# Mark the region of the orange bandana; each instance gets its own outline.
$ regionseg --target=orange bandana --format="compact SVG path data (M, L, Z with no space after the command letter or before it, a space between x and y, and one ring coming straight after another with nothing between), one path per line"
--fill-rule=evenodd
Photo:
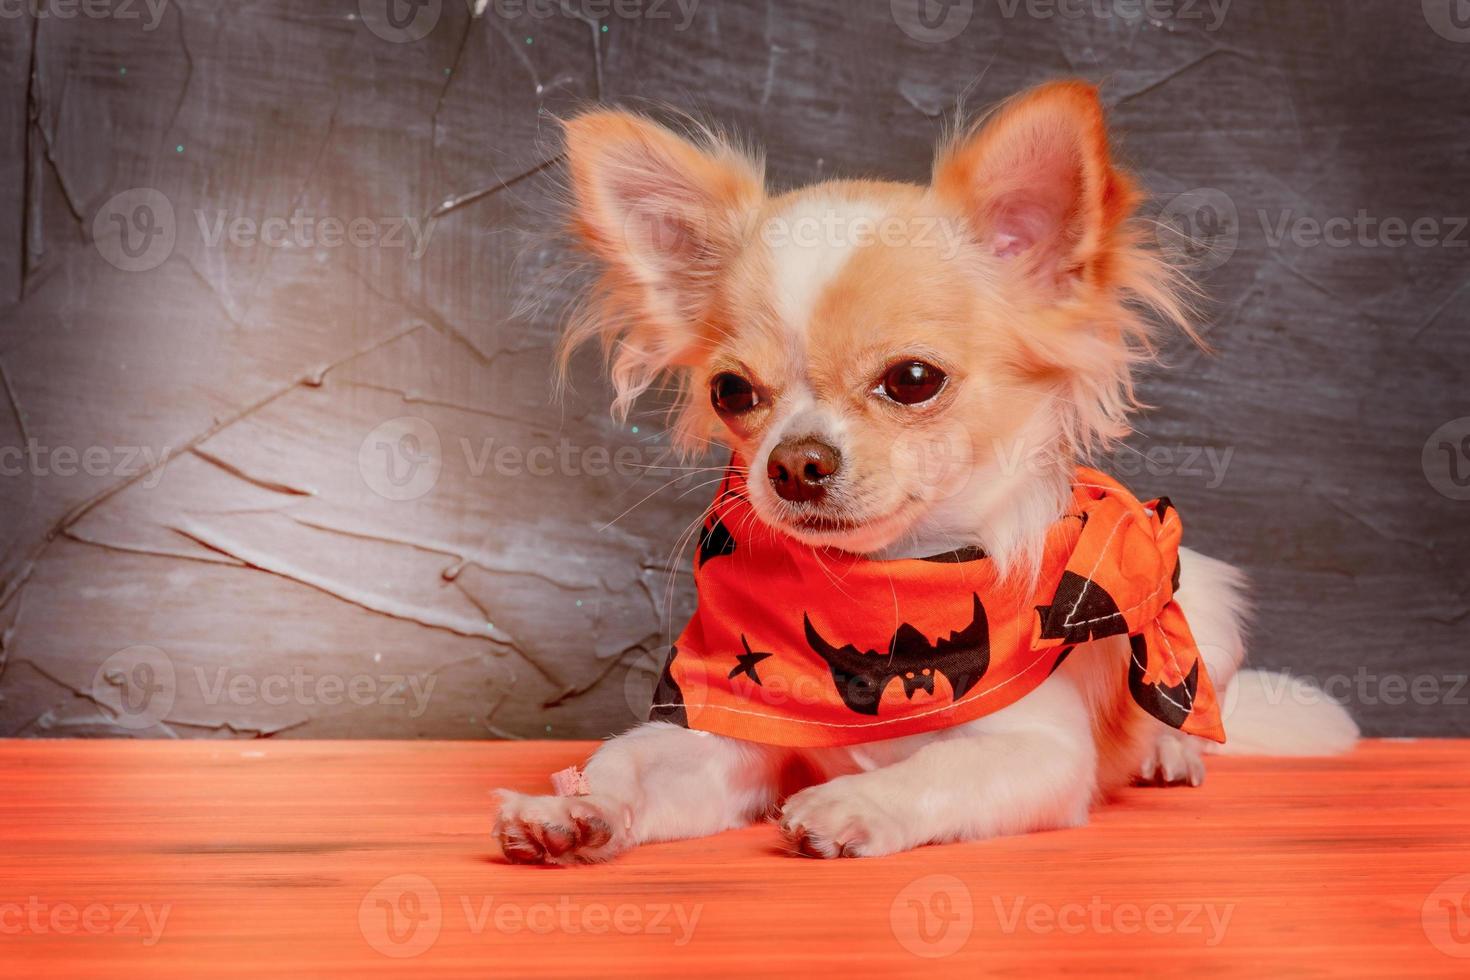
M1184 732L1224 742L1216 696L1174 592L1178 587L1180 519L1165 497L1142 504L1117 482L1091 469L1077 469L1072 508L1049 532L1041 574L1035 586L995 576L993 563L975 549L927 558L880 561L808 547L757 522L733 467L706 517L694 568L699 607L668 657L649 718L756 742L802 747L847 745L941 729L974 720L1015 702L1044 682L1079 643L1125 633L1130 639L1126 681L1133 698L1147 713Z

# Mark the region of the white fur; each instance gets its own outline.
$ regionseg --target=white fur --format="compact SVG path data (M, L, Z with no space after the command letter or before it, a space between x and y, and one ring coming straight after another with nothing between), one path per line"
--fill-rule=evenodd
M1226 722L1232 735L1227 745L1209 748L1214 753L1232 755L1315 756L1338 754L1350 750L1359 735L1359 729L1344 708L1311 682L1281 674L1247 670L1237 676L1225 702Z
M786 328L799 338L805 335L818 301L860 247L864 236L872 237L886 212L875 202L824 196L804 199L774 216L767 223L766 236L772 260L773 296L778 314Z

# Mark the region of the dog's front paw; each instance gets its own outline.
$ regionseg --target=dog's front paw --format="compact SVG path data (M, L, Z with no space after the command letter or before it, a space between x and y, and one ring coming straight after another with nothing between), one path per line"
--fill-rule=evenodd
M591 797L532 796L509 791L500 791L501 805L493 832L507 860L515 863L562 865L606 861L629 847L629 822L623 808Z
M1202 747L1198 738L1173 730L1161 727L1155 736L1145 755L1138 774L1138 781L1150 785L1180 785L1201 786L1205 777L1205 766Z
M866 791L859 776L845 776L804 790L791 797L783 807L778 821L780 828L795 852L810 857L824 858L881 856L905 850L914 845L907 840L902 823L888 811L874 793Z

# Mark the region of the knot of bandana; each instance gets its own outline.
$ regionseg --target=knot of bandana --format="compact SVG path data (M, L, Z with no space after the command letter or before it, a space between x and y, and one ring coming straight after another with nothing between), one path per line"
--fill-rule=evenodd
M732 467L705 518L695 561L698 609L672 649L663 670L649 718L752 741L798 747L836 746L904 736L961 724L999 710L1036 689L1081 643L1113 636L1128 636L1126 683L1133 698L1147 713L1184 732L1224 742L1216 694L1174 594L1179 584L1178 550L1183 526L1167 498L1141 503L1113 479L1090 469L1077 470L1070 510L1049 532L1040 576L1033 582L997 577L993 562L975 548L928 558L881 561L811 548L756 521L740 479Z

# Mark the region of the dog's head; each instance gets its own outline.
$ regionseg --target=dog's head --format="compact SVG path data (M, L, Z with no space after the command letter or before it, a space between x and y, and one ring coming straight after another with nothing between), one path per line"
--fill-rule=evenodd
M1131 218L1139 198L1132 181L1113 166L1096 89L1080 82L1046 84L1014 99L940 150L929 186L871 181L834 181L775 196L766 192L761 161L710 132L684 137L644 118L618 111L593 111L566 123L575 231L601 268L595 297L568 335L568 349L596 335L607 345L619 411L662 377L673 377L682 392L677 433L685 448L727 443L749 467L750 500L763 521L809 543L864 553L884 552L928 530L985 524L989 499L1023 491L1028 479L1063 486L1077 458L1123 435L1133 399L1130 369L1149 349L1148 307L1183 325L1173 272L1145 248Z

